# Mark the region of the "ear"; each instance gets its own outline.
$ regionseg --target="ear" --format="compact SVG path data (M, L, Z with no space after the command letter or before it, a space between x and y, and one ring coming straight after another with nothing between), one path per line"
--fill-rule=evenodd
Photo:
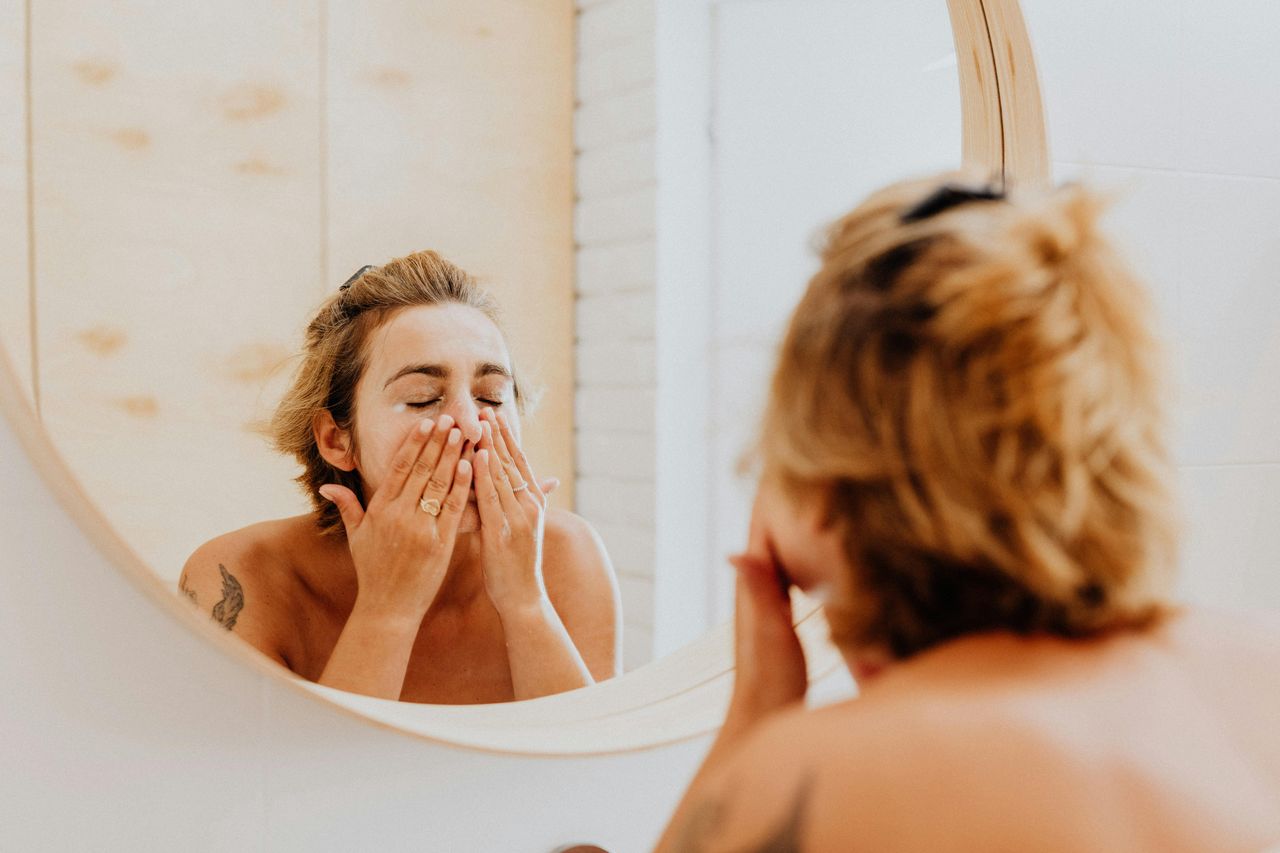
M324 408L313 417L313 431L320 454L329 464L340 470L351 471L356 467L351 449L352 445L350 433L338 427L329 411Z

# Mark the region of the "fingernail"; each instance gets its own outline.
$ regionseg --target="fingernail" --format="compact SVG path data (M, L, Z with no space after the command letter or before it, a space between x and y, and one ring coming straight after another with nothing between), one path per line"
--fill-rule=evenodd
M421 434L427 434L433 429L433 423L431 419L425 419L419 422L418 429Z
M323 487L318 490L318 494L323 498L327 500L332 501L333 499L330 493Z
M457 469L457 473L464 475L468 474L470 469L470 465L464 458L458 462Z
M454 425L452 417L446 414L441 416L439 420L440 429L448 429Z
M450 446L455 445L461 440L461 430L454 428L449 433L447 440L447 442Z

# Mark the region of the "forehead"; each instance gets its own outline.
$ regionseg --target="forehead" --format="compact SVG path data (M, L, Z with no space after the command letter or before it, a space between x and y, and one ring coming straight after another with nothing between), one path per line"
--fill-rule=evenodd
M368 373L378 377L393 372L410 362L429 362L455 366L468 372L470 367L482 362L494 362L509 367L509 356L505 341L498 327L478 309L454 303L445 305L413 306L397 310L370 338Z

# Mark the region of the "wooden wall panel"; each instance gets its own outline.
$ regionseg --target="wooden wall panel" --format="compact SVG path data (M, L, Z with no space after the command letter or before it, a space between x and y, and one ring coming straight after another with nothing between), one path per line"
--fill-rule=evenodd
M329 4L327 33L328 255L327 285L336 288L354 269L421 249L433 248L479 277L501 303L513 356L525 382L545 389L539 407L525 419L524 440L536 472L563 479L553 503L572 507L573 461L572 286L573 264L573 6L571 0L434 0L428 4L386 0L346 0Z
M9 355L28 400L34 404L31 332L27 155L25 0L0 0L0 224L0 264L4 272L0 284L0 344Z
M274 455L249 427L279 392L287 371L277 370L300 339L301 320L316 302L320 277L320 18L316 2L176 4L161 1L87 4L62 0L34 0L31 34L39 369L44 423L86 488L129 542L164 576L175 578L187 554L212 535L266 518L297 514L306 504L291 482L293 462Z

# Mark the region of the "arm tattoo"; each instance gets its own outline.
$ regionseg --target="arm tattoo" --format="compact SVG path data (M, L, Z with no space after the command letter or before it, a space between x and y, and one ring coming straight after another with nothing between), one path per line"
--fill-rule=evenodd
M188 586L188 580L187 576L184 572L179 579L179 590L185 594L192 602L198 604L196 592Z
M799 788L793 800L790 811L784 823L758 846L751 849L757 853L797 853L801 850L800 839L803 814L813 787L814 772L810 771L801 781Z
M237 618L244 605L244 597L242 587L236 578L220 563L218 567L221 574L223 585L222 592L223 598L212 609L212 618L229 630L234 628Z
M801 853L801 828L805 809L813 788L814 772L809 772L804 776L794 797L789 812L781 825L762 840L741 849L741 853ZM725 804L722 799L709 799L699 802L687 819L676 850L682 853L699 853L706 850L724 823Z
M707 849L706 845L723 824L725 805L722 799L707 798L697 802L688 816L676 846L677 853L698 853Z

